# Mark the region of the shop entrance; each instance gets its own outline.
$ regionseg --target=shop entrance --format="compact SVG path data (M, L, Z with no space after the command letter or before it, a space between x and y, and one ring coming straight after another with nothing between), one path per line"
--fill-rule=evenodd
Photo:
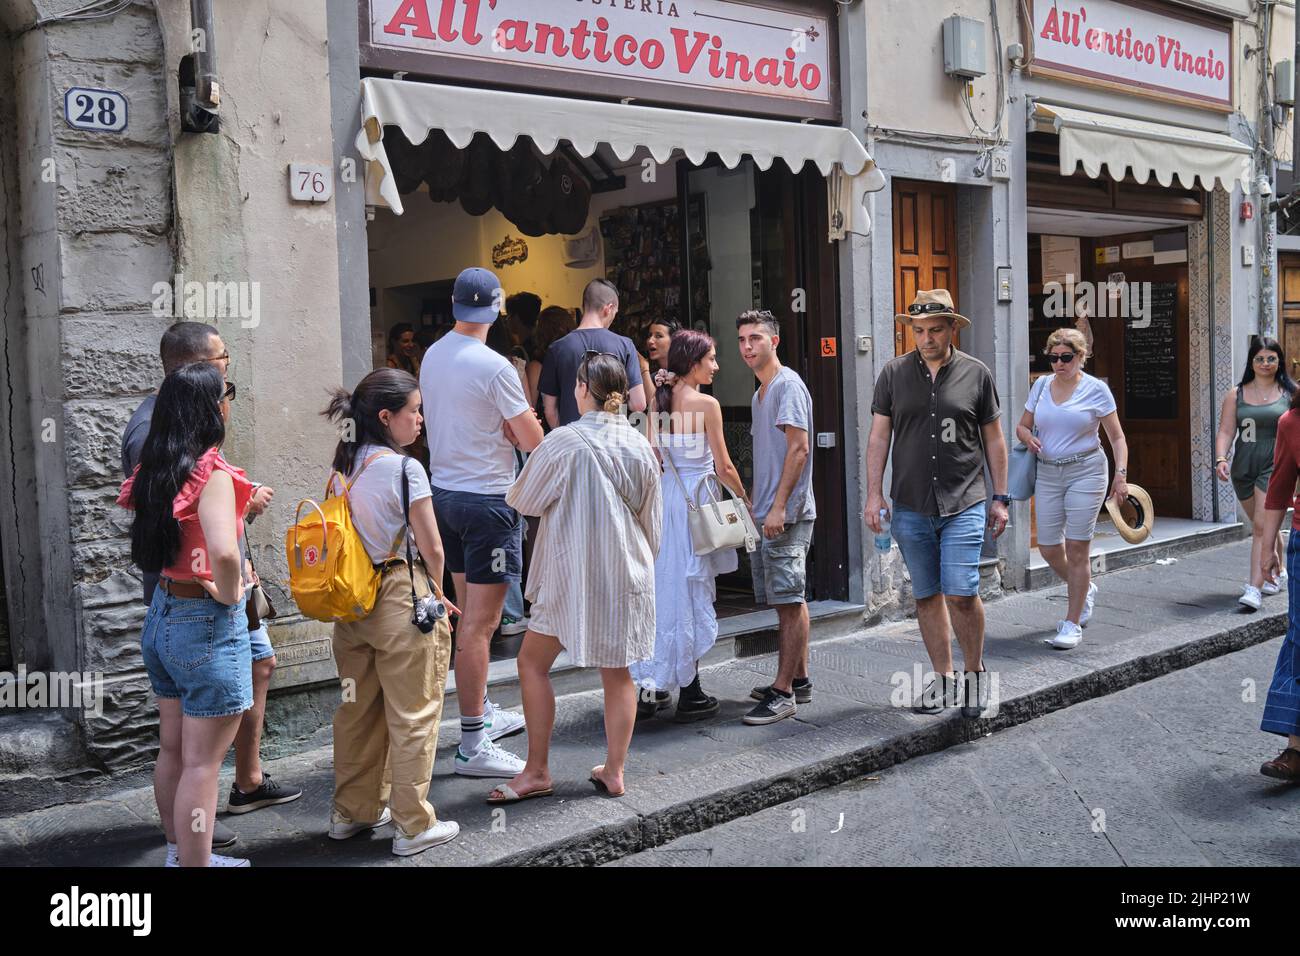
M406 322L415 332L420 352L450 328L450 283L464 267L485 266L499 275L507 297L524 291L576 318L585 285L596 276L610 279L620 290L620 312L612 330L631 338L644 355L650 322L666 316L715 338L720 371L711 390L724 408L725 435L730 453L747 486L753 478L750 402L757 381L738 353L735 317L755 307L771 309L783 330L777 354L807 382L814 399L814 426L830 440L811 438L819 516L808 571L809 600L846 600L848 593L843 444L836 440L842 420L834 248L827 241L826 185L815 168L792 174L779 160L763 172L747 157L731 170L715 160L695 165L678 152L659 164L642 150L621 163L605 145L585 159L562 143L551 156L543 156L522 136L507 155L515 175L498 176L468 197L444 170L420 167L420 154L435 155L432 147L394 147L401 131L385 127L385 143L398 160L404 215L380 207L367 228L371 286L371 330L376 368L387 362L391 329ZM526 216L537 195L517 196L519 170L544 171L560 157L581 183L576 191L590 200L565 232L543 217ZM755 610L748 560L736 572L718 580L719 618ZM448 154L444 143L435 149L463 168L462 183L483 162L496 166L499 152L482 133L467 149ZM503 319L497 341L526 359L533 357ZM492 648L494 660L513 656L519 639L497 637Z
M950 184L895 179L893 186L894 267L895 314L904 314L919 290L946 289L951 295L955 310L961 311L957 274L956 215L956 185ZM895 326L895 355L902 355L916 348L911 327L900 323Z
M1300 253L1282 253L1278 255L1279 285L1279 339L1287 358L1288 370L1293 380L1300 380L1300 370Z

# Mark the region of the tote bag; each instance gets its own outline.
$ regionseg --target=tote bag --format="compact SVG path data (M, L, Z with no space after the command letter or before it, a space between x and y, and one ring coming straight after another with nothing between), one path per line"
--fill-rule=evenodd
M1017 441L1010 452L1008 481L1010 498L1017 501L1025 501L1033 497L1036 483L1037 457L1025 444ZM1051 375L1044 375L1035 384L1036 393L1031 410L1036 414L1037 405L1041 398L1044 383L1050 379ZM1039 434L1036 426L1033 435Z

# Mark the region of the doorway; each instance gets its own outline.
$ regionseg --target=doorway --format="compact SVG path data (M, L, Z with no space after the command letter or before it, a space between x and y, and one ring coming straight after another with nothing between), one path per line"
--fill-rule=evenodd
M1300 253L1279 253L1278 259L1279 281L1279 339L1287 358L1288 372L1293 380L1300 381Z
M919 290L946 289L951 296L955 310L960 313L961 309L957 279L958 268L956 234L956 185L900 179L893 183L894 265L895 314L904 314ZM895 323L895 355L902 355L916 348L911 327L901 323ZM954 341L960 346L960 336Z

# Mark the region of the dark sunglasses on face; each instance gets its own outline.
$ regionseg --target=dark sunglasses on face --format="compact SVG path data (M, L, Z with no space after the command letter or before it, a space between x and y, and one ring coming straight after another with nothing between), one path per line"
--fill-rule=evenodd
M1049 354L1049 360L1051 364L1063 363L1067 364L1075 359L1077 353L1071 352L1064 352L1060 353L1053 353Z
M1255 356L1254 363L1264 365L1274 365L1278 364L1278 357L1275 355L1266 355L1260 354Z

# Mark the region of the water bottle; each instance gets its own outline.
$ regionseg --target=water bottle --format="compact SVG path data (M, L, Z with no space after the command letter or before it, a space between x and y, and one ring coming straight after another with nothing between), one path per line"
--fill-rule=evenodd
M883 508L879 511L880 525L880 531L874 535L875 548L882 555L890 550L892 546L891 528L890 524L889 513L887 509Z

